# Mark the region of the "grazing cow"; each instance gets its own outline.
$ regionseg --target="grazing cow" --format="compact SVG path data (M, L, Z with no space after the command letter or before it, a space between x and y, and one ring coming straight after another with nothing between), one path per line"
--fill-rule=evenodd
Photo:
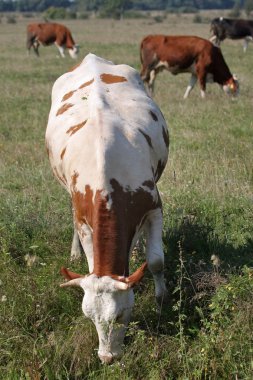
M65 26L60 24L54 23L32 23L27 26L27 48L29 53L32 46L35 53L39 57L39 45L41 44L45 46L55 44L59 50L61 56L65 58L65 49L67 48L71 57L75 59L77 56L79 49L78 45L76 45L71 34L70 30Z
M166 292L163 271L164 258L162 244L162 204L156 184L167 162L169 139L166 123L159 109L146 92L140 77L136 70L126 65L117 65L89 53L82 62L71 71L63 75L55 82L52 92L52 104L46 134L46 144L54 175L71 195L75 230L74 241L78 236L87 258L89 270L89 274L83 277L64 268L60 271L69 281L61 286L79 286L85 291L82 305L83 313L95 323L99 339L99 349L98 354L102 362L110 363L114 358L120 356L125 332L134 302L133 286L141 279L146 265L154 276L156 300L160 305ZM129 258L134 245L142 231L146 232L146 263L129 276Z
M198 80L201 88L201 96L205 98L206 82L216 82L221 85L226 93L234 95L238 94L238 82L232 75L224 59L220 49L214 46L210 41L194 36L176 36L154 35L149 35L142 40L140 50L141 64L142 62L141 75L143 81L147 83L150 96L153 92L156 74L164 69L166 69L174 75L187 72L191 73L191 78L183 98L187 98L190 92Z
M246 52L249 42L253 40L253 20L235 19L231 19L220 17L212 20L210 29L212 34L210 41L220 46L221 41L225 40L227 38L234 40L240 39L244 39L244 43L243 48L244 52Z

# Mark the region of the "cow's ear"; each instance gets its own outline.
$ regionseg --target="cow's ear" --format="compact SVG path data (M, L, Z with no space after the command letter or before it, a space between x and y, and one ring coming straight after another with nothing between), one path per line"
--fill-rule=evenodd
M76 279L77 278L81 278L85 276L83 275L82 275L69 271L67 268L63 267L60 269L60 273L68 280Z
M147 262L145 262L141 265L142 266L135 271L135 272L125 279L125 282L129 284L130 286L134 286L135 284L139 283L142 278L144 275L145 270L147 267Z
M64 283L60 284L60 287L77 286L81 287L81 282L86 276L78 274L68 270L67 268L63 267L62 267L60 271L60 273L69 281L67 281Z

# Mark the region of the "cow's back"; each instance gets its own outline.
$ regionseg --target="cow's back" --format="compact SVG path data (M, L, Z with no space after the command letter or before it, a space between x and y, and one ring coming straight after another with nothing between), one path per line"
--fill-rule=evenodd
M122 185L136 189L160 175L159 170L164 167L167 159L168 138L166 124L159 109L147 95L138 73L127 65L114 65L93 55L89 54L77 68L59 78L55 83L52 94L52 107L50 113L46 137L51 163L57 175L71 193L74 173L82 173L82 179L79 178L79 185L83 189L88 185L93 189L106 189L111 190L112 181L116 181Z
M68 45L67 42L70 38L70 46L73 46L74 42L72 38L71 34L68 28L63 25L55 23L32 23L27 26L27 32L28 36L36 37L42 44L47 45L53 44L56 40L60 46L65 44Z
M212 43L202 38L193 36L178 36L156 35L149 35L142 40L141 47L141 56L143 61L145 61L145 57L148 57L148 61L155 60L162 62L166 62L173 66L179 63L183 67L189 67L198 56L203 53L207 55L211 54L212 48Z

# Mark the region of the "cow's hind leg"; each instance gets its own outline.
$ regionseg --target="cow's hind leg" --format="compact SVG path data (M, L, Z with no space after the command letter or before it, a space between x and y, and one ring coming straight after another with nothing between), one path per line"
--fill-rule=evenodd
M33 46L32 44L35 53L37 57L38 56L39 58L39 48L40 44L39 41L35 40L33 42Z
M150 96L153 96L154 92L154 85L156 74L155 70L154 69L150 71L149 79L148 84L148 92Z
M195 85L197 81L197 79L196 75L192 74L190 80L189 84L184 95L184 99L186 99L189 95L189 94Z
M164 278L164 255L162 245L162 212L160 208L152 210L149 214L145 224L145 229L147 237L146 256L148 267L153 276L155 285L155 294L157 303L160 307L164 300L167 295L167 291Z
M78 224L77 228L79 239L84 252L87 259L89 269L89 273L93 272L94 263L93 252L93 236L92 232L90 228L86 223L81 223L83 224Z

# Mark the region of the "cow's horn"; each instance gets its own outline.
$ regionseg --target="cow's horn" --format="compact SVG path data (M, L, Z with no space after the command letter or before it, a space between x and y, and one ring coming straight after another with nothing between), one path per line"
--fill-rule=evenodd
M73 279L61 284L60 283L60 287L67 287L72 286L70 287L74 286L73 287L75 286L80 287L81 285L81 280L84 278L82 277L74 279Z
M116 280L114 285L117 290L126 290L130 288L130 284L124 283L126 282L118 281Z

